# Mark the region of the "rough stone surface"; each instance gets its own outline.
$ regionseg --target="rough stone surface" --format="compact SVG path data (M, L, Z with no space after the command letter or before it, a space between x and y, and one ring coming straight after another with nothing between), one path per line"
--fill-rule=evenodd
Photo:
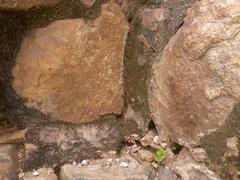
M140 139L141 144L146 147L148 147L146 146L154 148L156 149L160 148L160 145L155 143L154 140L154 139L157 135L157 132L153 130L150 130L147 134Z
M39 170L35 171L36 172L38 173L34 173L34 170L33 172L25 172L22 179L25 180L58 180L57 176L56 175L53 170L54 169L44 168L40 168L42 169L37 169ZM35 174L39 174L40 175L33 175Z
M155 180L181 180L181 178L177 176L174 172L161 166L160 166L157 171L158 173L158 177L155 178Z
M149 167L147 166L141 166L137 165L134 167L128 166L130 167L121 167L120 164L105 165L101 164L96 164L84 166L76 167L78 166L69 165L69 164L61 167L60 176L61 180L73 180L84 179L105 180L126 180L130 179L139 180L147 180L152 179L155 175L154 171Z
M146 162L150 163L154 161L155 155L156 154L151 151L146 149L139 149L137 152L138 158L143 161Z
M234 137L239 137L240 133L239 129L240 127L240 123L239 119L240 115L240 107L238 104L231 113L227 119L227 120L224 126L219 129L215 132L208 135L201 141L202 145L202 147L206 150L211 161L211 163L209 163L209 167L213 169L224 179L230 180L233 179L238 179L239 174L240 170L239 162L239 155L235 156L233 155L236 151L240 152L240 146L236 145L237 141L235 139L233 143L228 140ZM234 151L230 150L231 148L227 147L231 144L234 145Z
M239 157L239 148L238 137L230 137L232 138L228 138L226 141L226 143L227 149L225 154L226 156L230 156Z
M44 28L36 29L28 36L24 40L22 44L16 60L16 64L12 70L12 74L14 78L12 85L19 96L26 99L26 106L37 109L46 114L50 114L52 118L58 119L68 122L80 123L89 122L98 119L103 115L113 113L118 114L122 114L123 101L122 97L123 93L122 80L124 45L128 29L128 25L123 14L120 9L115 3L103 5L103 10L99 18L90 22L86 22L81 19L62 20L56 21ZM107 9L110 4L111 10Z
M17 177L17 168L16 161L17 163L16 147L13 145L0 145L0 179L5 180L9 180L16 179Z
M202 0L193 6L185 19L184 24L170 41L164 50L162 56L159 56L159 62L154 63L153 73L153 77L151 81L152 88L150 91L151 96L149 100L155 123L159 129L162 129L172 140L188 147L200 144L200 140L207 135L214 132L231 120L228 117L239 102L240 98L240 68L239 64L240 54L239 47L240 49L240 1L236 0L227 1L225 0L216 1L210 0Z
M26 157L24 161L23 169L26 171L39 167L46 164L51 166L55 164L60 164L86 158L96 158L100 156L102 152L113 150L117 151L122 141L124 136L130 135L132 133L138 133L135 122L127 121L110 116L105 118L98 122L85 124L77 126L78 125L70 125L66 126L65 124L57 123L49 123L45 125L31 127L28 132L25 146L26 152Z
M89 8L89 7L93 6L96 1L97 0L81 0L81 1L85 6Z
M161 54L163 49L168 42L171 36L173 36L181 25L188 9L197 0L181 0L157 1L144 1L124 0L122 6L123 9L126 13L131 24L126 45L124 64L125 70L125 85L128 109L127 108L126 118L136 119L142 129L147 130L148 124L152 118L150 113L148 99L148 86L151 75L151 68L153 63L158 55Z
M176 160L175 160L170 168L172 170L176 173L180 175L182 179L187 180L210 180L220 180L220 179L215 173L211 171L205 166L196 162L193 158L190 153L187 149L183 149L178 156Z
M191 153L194 159L199 162L202 161L206 161L208 159L208 155L206 151L202 148L193 148L195 149L191 149Z
M56 4L60 2L60 0L0 0L0 11L1 9L6 10L24 10L37 6L51 6Z

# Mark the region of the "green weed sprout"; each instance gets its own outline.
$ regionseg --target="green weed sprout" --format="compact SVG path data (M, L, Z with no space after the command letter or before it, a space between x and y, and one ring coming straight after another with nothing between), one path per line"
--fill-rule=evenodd
M162 148L159 148L156 153L155 157L155 161L158 163L162 163L166 158L167 154L166 150Z

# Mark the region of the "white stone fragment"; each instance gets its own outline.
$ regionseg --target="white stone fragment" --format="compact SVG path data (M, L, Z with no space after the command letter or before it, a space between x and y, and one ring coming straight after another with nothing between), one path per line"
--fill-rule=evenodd
M129 167L129 164L125 162L121 162L120 165L120 167L124 167L125 168Z
M158 135L154 137L153 141L154 143L159 145L160 143L160 137Z
M23 178L24 177L24 173L23 172L18 175L19 179Z
M87 165L88 164L88 160L84 160L80 163L83 165Z
M34 176L38 176L39 174L39 172L37 171L35 171L31 174Z

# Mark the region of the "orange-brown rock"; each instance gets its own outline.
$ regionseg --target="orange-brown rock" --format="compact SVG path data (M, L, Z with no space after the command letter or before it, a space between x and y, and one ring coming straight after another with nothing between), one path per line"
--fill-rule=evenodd
M46 27L34 30L31 35L27 36L23 41L16 60L16 64L12 70L12 74L14 78L12 85L18 95L27 100L25 103L26 106L37 109L46 114L50 114L52 118L62 120L68 122L80 123L89 122L97 119L103 115L112 113L121 114L123 105L123 101L122 97L123 93L122 75L123 69L123 57L125 41L128 30L128 24L120 9L115 3L111 3L111 11L108 7L109 4L103 5L101 16L91 22L86 22L81 19L61 20L54 22Z
M235 134L240 127L235 127L231 125L225 125L231 122L229 116L233 111L234 107L238 106L240 102L240 0L221 0L217 1L211 0L202 0L194 5L185 19L184 24L170 41L163 51L163 55L159 57L159 61L154 64L153 73L154 74L151 82L152 88L150 92L151 96L149 100L152 114L159 131L163 131L168 134L171 139L178 143L189 147L199 145L201 140L205 137L221 128L228 127L228 131L224 130L224 132ZM211 142L216 144L218 142Z
M0 0L0 9L9 10L23 10L31 8L37 6L49 6L54 5L60 2L60 0Z

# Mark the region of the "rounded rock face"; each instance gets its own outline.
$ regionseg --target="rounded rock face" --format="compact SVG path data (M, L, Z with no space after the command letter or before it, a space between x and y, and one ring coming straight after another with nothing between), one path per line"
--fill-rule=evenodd
M155 62L153 70L153 77L151 83L152 89L148 92L152 95L149 100L152 114L159 131L163 130L173 140L185 146L193 146L199 144L201 138L223 126L228 121L228 117L234 107L240 100L240 18L240 0L221 0L217 1L211 0L203 0L193 6L185 20L184 24L168 44L164 50L159 62Z
M24 39L17 57L15 66L13 67L12 74L14 78L12 85L15 90L20 97L27 99L26 106L37 109L45 114L49 114L54 118L68 122L81 123L93 121L103 115L113 113L119 114L122 112L123 102L122 96L123 94L122 76L123 66L123 57L125 41L128 30L128 24L119 7L115 3L110 3L112 12L107 9L109 4L103 6L101 16L92 22L85 22L80 19L62 20L56 21L44 28L34 30L31 34Z
M0 0L0 9L7 10L24 10L37 6L49 6L54 5L60 2L60 0Z

